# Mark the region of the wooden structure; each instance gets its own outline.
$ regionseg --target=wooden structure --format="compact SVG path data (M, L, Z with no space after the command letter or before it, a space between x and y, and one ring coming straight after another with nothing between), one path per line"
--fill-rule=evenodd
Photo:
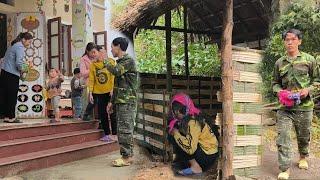
M186 76L189 81L188 65L188 35L195 34L199 37L209 37L207 42L218 43L221 48L222 70L222 92L225 93L221 96L222 104L222 115L217 118L221 121L223 139L222 144L223 152L221 158L222 179L228 179L234 174L233 169L245 175L249 175L247 165L254 161L259 162L259 158L256 154L250 158L243 156L235 156L234 148L241 149L246 152L251 152L251 146L257 149L260 141L256 141L260 138L256 136L239 137L235 136L234 125L239 126L235 129L243 129L245 134L250 131L252 124L246 124L249 120L255 123L261 120L258 111L251 114L244 114L234 113L238 108L243 109L249 109L261 101L261 96L257 93L245 92L234 92L233 85L237 84L244 87L254 86L261 79L252 72L244 70L233 72L232 53L232 44L254 41L258 41L259 47L256 48L261 48L260 40L266 38L268 34L268 27L271 17L271 1L267 0L228 0L224 1L214 0L131 0L125 12L113 22L113 26L133 39L138 29L146 29L161 30L165 31L166 37L166 57L167 61L166 90L168 93L156 91L148 92L142 91L140 107L143 111L141 111L138 121L146 123L144 124L138 123L138 128L149 131L154 131L154 134L165 135L165 121L164 114L168 99L175 90L171 64L172 57L171 46L171 32L180 32L184 33ZM184 28L179 28L171 27L171 10L183 7L184 14L183 18L184 22ZM165 148L166 144L162 144L149 137L143 136L141 140L152 146ZM147 119L152 119L161 124L160 131L153 127L146 127ZM156 21L161 15L165 15L165 26L156 26ZM242 66L234 66L237 68L247 67L251 69L254 65L257 71L256 62L248 62ZM247 59L252 59L243 54L242 64ZM153 114L159 114L155 118L151 118L149 111ZM246 143L251 141L251 143L248 147ZM162 137L162 143L166 140ZM256 162L254 166L260 165Z

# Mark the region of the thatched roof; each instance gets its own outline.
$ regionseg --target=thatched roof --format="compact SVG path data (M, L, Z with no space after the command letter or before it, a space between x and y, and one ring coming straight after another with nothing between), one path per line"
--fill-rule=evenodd
M222 27L224 4L224 0L131 0L124 12L121 12L122 15L118 17L112 22L112 26L116 29L127 34L132 35L135 31L137 29L152 25L155 20L166 12L176 8L182 5L186 5L188 9L188 19L189 29L202 32L204 31L208 32L209 36L213 36L216 41L220 40L222 32ZM234 43L239 42L246 42L265 38L268 34L268 30L271 14L271 0L234 0L234 24L233 37Z

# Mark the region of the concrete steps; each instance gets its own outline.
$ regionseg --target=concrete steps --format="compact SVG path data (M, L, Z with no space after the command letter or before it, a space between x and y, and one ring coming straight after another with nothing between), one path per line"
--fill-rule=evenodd
M51 124L49 123L43 123L24 125L17 125L0 128L0 178L16 175L28 171L45 168L90 157L103 154L114 151L118 149L118 143L116 142L106 143L98 140L102 137L102 131L97 129L98 125L98 121L91 121L87 122L81 121L65 121L58 123Z

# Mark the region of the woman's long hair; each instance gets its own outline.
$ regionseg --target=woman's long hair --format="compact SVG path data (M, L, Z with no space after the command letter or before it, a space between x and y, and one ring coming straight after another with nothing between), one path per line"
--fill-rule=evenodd
M91 42L89 42L86 46L85 52L82 57L89 54L88 53L88 52L94 49L97 49L97 45L95 43Z
M22 32L11 42L11 46L12 46L16 43L22 41L22 39L28 40L33 39L33 36L28 32Z

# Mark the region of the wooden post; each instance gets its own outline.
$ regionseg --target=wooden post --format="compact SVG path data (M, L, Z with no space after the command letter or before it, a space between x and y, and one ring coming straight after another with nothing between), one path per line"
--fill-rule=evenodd
M223 103L223 114L222 133L223 137L222 146L222 179L229 179L233 174L233 151L234 141L233 104L233 89L232 85L233 81L232 48L232 42L233 20L233 0L226 0L224 16L223 23L223 32L221 40L221 47L222 69L222 85L223 99L222 97Z
M165 30L166 38L166 54L167 66L166 64L167 70L167 90L168 92L172 92L172 59L171 42L171 11L167 11L165 15L165 24L166 32Z
M187 32L187 6L185 5L183 6L184 10L183 8L184 11L183 13L184 15L184 20L183 18L184 22L184 51L185 57L184 55L185 63L185 70L186 76L189 76L190 75L189 70L189 64L188 49L188 38L186 30Z

